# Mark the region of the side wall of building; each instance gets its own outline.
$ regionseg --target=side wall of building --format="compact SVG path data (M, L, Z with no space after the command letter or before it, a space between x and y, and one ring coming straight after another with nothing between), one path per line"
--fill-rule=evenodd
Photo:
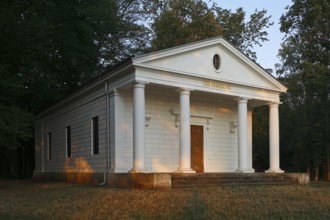
M101 86L96 89L68 104L39 119L36 124L36 171L48 173L103 173L107 166L107 124L106 101L105 87ZM92 118L98 116L99 150L98 154L93 154L92 149ZM67 157L66 144L66 128L70 125L71 133L71 156ZM51 134L51 152L49 152L49 134Z

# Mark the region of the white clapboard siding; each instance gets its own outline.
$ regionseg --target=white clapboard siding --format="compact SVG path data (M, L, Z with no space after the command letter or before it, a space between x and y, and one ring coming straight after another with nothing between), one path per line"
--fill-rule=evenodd
M106 110L106 96L103 87L69 104L41 119L43 123L43 137L44 141L43 150L43 154L44 172L103 172L107 167L107 143ZM99 119L99 154L96 155L92 155L91 144L91 119L97 115ZM71 126L71 158L66 158L66 143L65 130L67 126ZM52 139L52 148L51 159L48 159L47 135L51 131Z
M237 106L234 100L228 100L205 93L196 93L192 92L190 97L191 101L191 124L197 123L204 126L205 133L204 140L204 154L205 172L231 172L237 170L237 133L230 133L230 128L229 126L232 121L237 121ZM152 117L145 128L145 167L147 172L175 172L178 168L178 152L179 148L178 143L178 128L176 125L175 117L170 110L179 111L179 92L174 88L165 88L154 86L146 86L145 92L146 102L146 113ZM126 165L127 171L131 169L133 165L133 155L132 106L132 91L121 92L125 99L125 121L127 128L126 139L126 147L125 151L127 164ZM212 117L210 120L210 125L207 126L206 119L202 117Z

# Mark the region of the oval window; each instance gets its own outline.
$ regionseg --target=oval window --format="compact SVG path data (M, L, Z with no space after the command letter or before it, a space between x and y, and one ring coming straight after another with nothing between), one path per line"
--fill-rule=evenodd
M213 58L213 63L214 69L218 71L220 69L221 61L219 54L215 54Z

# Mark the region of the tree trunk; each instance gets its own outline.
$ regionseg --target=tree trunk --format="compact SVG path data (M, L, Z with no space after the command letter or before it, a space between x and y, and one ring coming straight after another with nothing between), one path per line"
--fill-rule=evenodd
M314 181L318 181L319 173L319 165L316 165L315 174Z
M310 177L310 161L308 159L307 166L307 172Z
M329 142L327 145L327 170L326 168L327 172L327 180L330 181L330 155L328 154L330 154L329 150L330 152Z

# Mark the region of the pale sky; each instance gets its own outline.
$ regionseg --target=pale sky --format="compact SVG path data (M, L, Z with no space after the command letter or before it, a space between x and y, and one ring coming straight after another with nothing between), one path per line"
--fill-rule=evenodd
M235 12L237 8L242 7L246 14L246 18L249 19L249 15L255 11L255 9L261 10L266 8L267 14L272 16L270 20L275 24L268 29L267 29L269 41L264 42L262 47L257 46L254 48L257 53L257 62L264 68L270 68L274 70L275 63L279 63L279 59L277 58L278 50L282 41L284 34L280 32L279 28L280 28L279 20L282 14L286 12L285 8L287 5L291 5L291 0L214 0L219 6L225 9L231 9L232 12Z

